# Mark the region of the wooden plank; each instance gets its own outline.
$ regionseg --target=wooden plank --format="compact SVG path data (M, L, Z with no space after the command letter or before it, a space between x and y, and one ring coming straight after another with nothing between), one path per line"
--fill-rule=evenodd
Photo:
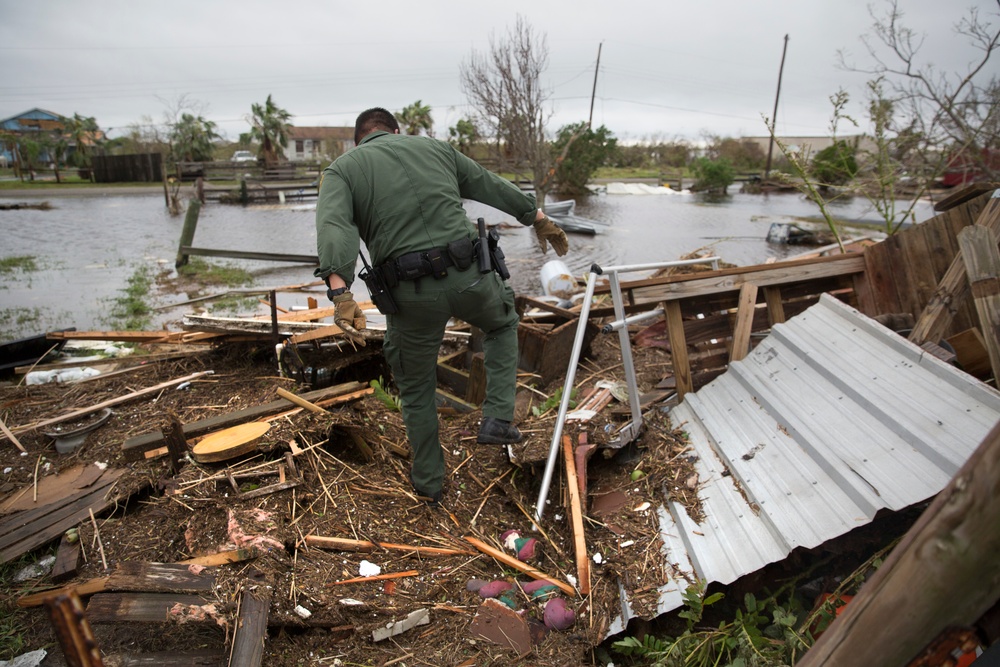
M469 380L465 395L465 400L471 404L480 405L485 400L486 392L486 374L484 357L484 353L477 352L472 354L469 372Z
M967 277L980 320L980 327L990 360L994 378L1000 378L1000 254L995 233L984 227L976 225L965 229L958 236L961 252L967 273Z
M579 593L583 596L590 595L591 588L589 558L583 522L583 515L582 502L580 494L580 483L576 468L574 452L571 438L564 434L562 443L567 482L568 496L567 500L573 534Z
M260 554L259 550L252 548L247 549L238 549L221 552L179 561L179 564L188 565L216 566L230 563L241 562L257 558Z
M918 345L928 341L935 342L944 337L960 304L966 299L968 292L968 282L963 258L959 252L952 262L945 275L939 283L933 296L918 317L915 326L908 339ZM977 220L976 224L984 227L995 233L1000 233L1000 190L996 190Z
M276 393L283 398L301 407L318 414L329 414L328 411L301 397L281 387L277 387Z
M865 263L864 275L873 298L874 311L871 316L887 313L898 313L901 309L898 297L894 278L891 271L888 246L879 243L865 249L863 255Z
M324 327L307 332L292 335L288 340L291 343L296 344L330 337L338 335L344 334L344 330L335 324L331 324Z
M954 335L946 339L949 344L955 351L958 363L964 371L976 377L987 378L991 370L990 360L982 334L975 327Z
M671 347L671 355L674 375L676 379L676 388L679 402L686 394L692 391L691 372L686 339L679 301L673 300L663 304L667 326L667 330Z
M107 577L102 577L79 584L68 585L63 587L39 592L19 598L17 602L19 607L27 608L39 606L45 603L45 601L73 591L77 596L85 596L104 591L107 580Z
M439 359L436 369L436 378L438 383L447 387L455 394L465 396L468 388L469 380L469 373L463 370L454 367ZM464 351L456 354L460 354L464 355Z
M229 664L233 666L246 667L256 667L261 664L264 646L267 634L267 627L270 605L270 600L257 598L244 588L241 597L239 607L239 614L236 624L231 656Z
M6 562L51 541L60 537L62 533L89 517L90 510L98 513L117 502L117 497L105 498L109 488L123 471L107 471L99 481L92 486L82 490L65 499L58 506L54 503L40 508L19 512L0 523L0 563Z
M1000 598L1000 580L997 576L997 554L1000 550L1000 503L996 502L997 482L1000 477L1000 428L998 424L987 436L945 488L937 496L851 602L798 663L798 667L854 667L861 655L866 665L906 665L941 631L950 626L971 627Z
M24 425L14 429L14 433L22 433L85 416L94 412L139 398L185 382L191 381L206 375L213 373L213 371L202 371L182 377L111 399L52 418L31 424Z
M213 602L205 597L194 595L159 593L99 593L92 596L86 608L86 614L91 623L116 623L120 622L149 623L163 623L169 621L171 611L177 604L185 607L206 605ZM214 624L216 619L205 616L190 616L189 621Z
M317 255L304 255L281 253L273 253L250 251L245 251L191 247L186 245L179 248L179 254L194 256L204 256L271 261L317 265L319 261Z
M768 319L771 326L786 322L782 301L782 290L780 286L769 286L764 288L765 300L767 307Z
M749 352L750 335L753 323L758 289L757 285L750 283L745 283L740 287L739 304L733 333L732 346L730 357L730 361L742 360Z
M991 192L1000 187L1000 183L986 182L979 182L977 183L971 183L951 191L948 195L934 204L934 211L941 212L947 211L980 196L985 193Z
M752 282L760 287L810 280L826 277L849 275L864 272L866 263L860 252L843 255L749 267L741 269L729 269L697 274L682 281L675 278L651 279L631 284L635 286L633 292L637 303L661 302L688 297L738 290L745 282Z
M269 403L217 416L183 425L184 436L189 439L242 423L256 420L288 410L292 404L283 398ZM157 430L149 433L131 438L123 443L122 450L125 459L131 461L142 459L145 452L164 446L164 437L161 431ZM323 399L337 398L350 392L363 391L370 394L371 389L358 382L348 382L330 387L300 394L301 398L318 403Z
M906 287L911 296L911 308L904 311L913 314L915 318L923 309L932 297L938 282L932 258L933 254L927 240L927 233L923 225L918 225L895 235L900 238L903 254L903 258L908 267L909 277Z
M68 540L66 534L64 533L57 550L55 562L49 575L49 579L54 583L59 583L69 580L76 576L78 570L81 554L81 546L78 538L72 542Z
M456 396L440 388L436 389L436 399L439 409L443 407L451 409L463 414L473 412L477 410L478 406L471 404Z
M194 573L192 565L128 561L121 561L107 579L106 590L113 591L125 591L159 593L210 593L214 590L216 578L213 572Z
M248 500L268 495L299 486L303 480L288 480L290 481L281 482L238 494L234 500Z

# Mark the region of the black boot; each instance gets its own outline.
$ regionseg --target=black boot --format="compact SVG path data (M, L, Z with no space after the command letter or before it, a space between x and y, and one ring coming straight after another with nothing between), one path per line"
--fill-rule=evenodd
M492 417L484 417L481 424L477 439L477 443L482 444L511 444L520 442L522 439L522 435L520 431L508 421Z

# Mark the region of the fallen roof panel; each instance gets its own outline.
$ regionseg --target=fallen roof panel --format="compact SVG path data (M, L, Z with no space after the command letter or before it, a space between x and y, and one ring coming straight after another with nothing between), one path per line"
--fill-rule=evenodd
M705 520L697 524L680 504L671 502L658 509L664 558L677 578L659 589L658 613L666 613L683 605L682 591L695 579L726 584L786 557L796 547L812 548L872 521L879 510L897 511L931 498L944 487L1000 418L1000 393L932 355L827 294L820 302L786 323L778 325L744 360L732 364L726 373L691 395L670 413L673 425L687 431L695 456ZM621 632L633 614L623 594L622 614L610 628L610 634Z

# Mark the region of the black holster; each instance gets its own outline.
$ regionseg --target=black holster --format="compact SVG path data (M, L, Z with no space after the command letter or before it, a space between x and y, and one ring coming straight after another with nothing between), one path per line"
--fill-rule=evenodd
M385 315L394 314L399 311L398 305L394 299L390 290L398 283L393 275L391 284L386 278L385 272L381 271L381 267L370 268L367 264L357 276L366 284L372 301L378 310Z

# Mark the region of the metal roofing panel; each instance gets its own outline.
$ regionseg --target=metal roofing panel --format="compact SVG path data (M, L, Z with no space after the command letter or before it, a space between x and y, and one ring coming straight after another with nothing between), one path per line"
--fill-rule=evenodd
M659 510L664 559L677 575L674 581L659 588L658 610L661 614L681 606L683 588L696 579L726 584L786 557L796 547L812 548L871 521L880 509L897 511L938 494L1000 418L1000 393L932 355L827 294L815 306L778 326L744 360L731 364L728 371L686 399L670 413L673 425L685 429L694 452L705 519L696 524L681 505L670 502ZM623 600L623 614L612 626L609 633L621 632L631 613L627 600Z

